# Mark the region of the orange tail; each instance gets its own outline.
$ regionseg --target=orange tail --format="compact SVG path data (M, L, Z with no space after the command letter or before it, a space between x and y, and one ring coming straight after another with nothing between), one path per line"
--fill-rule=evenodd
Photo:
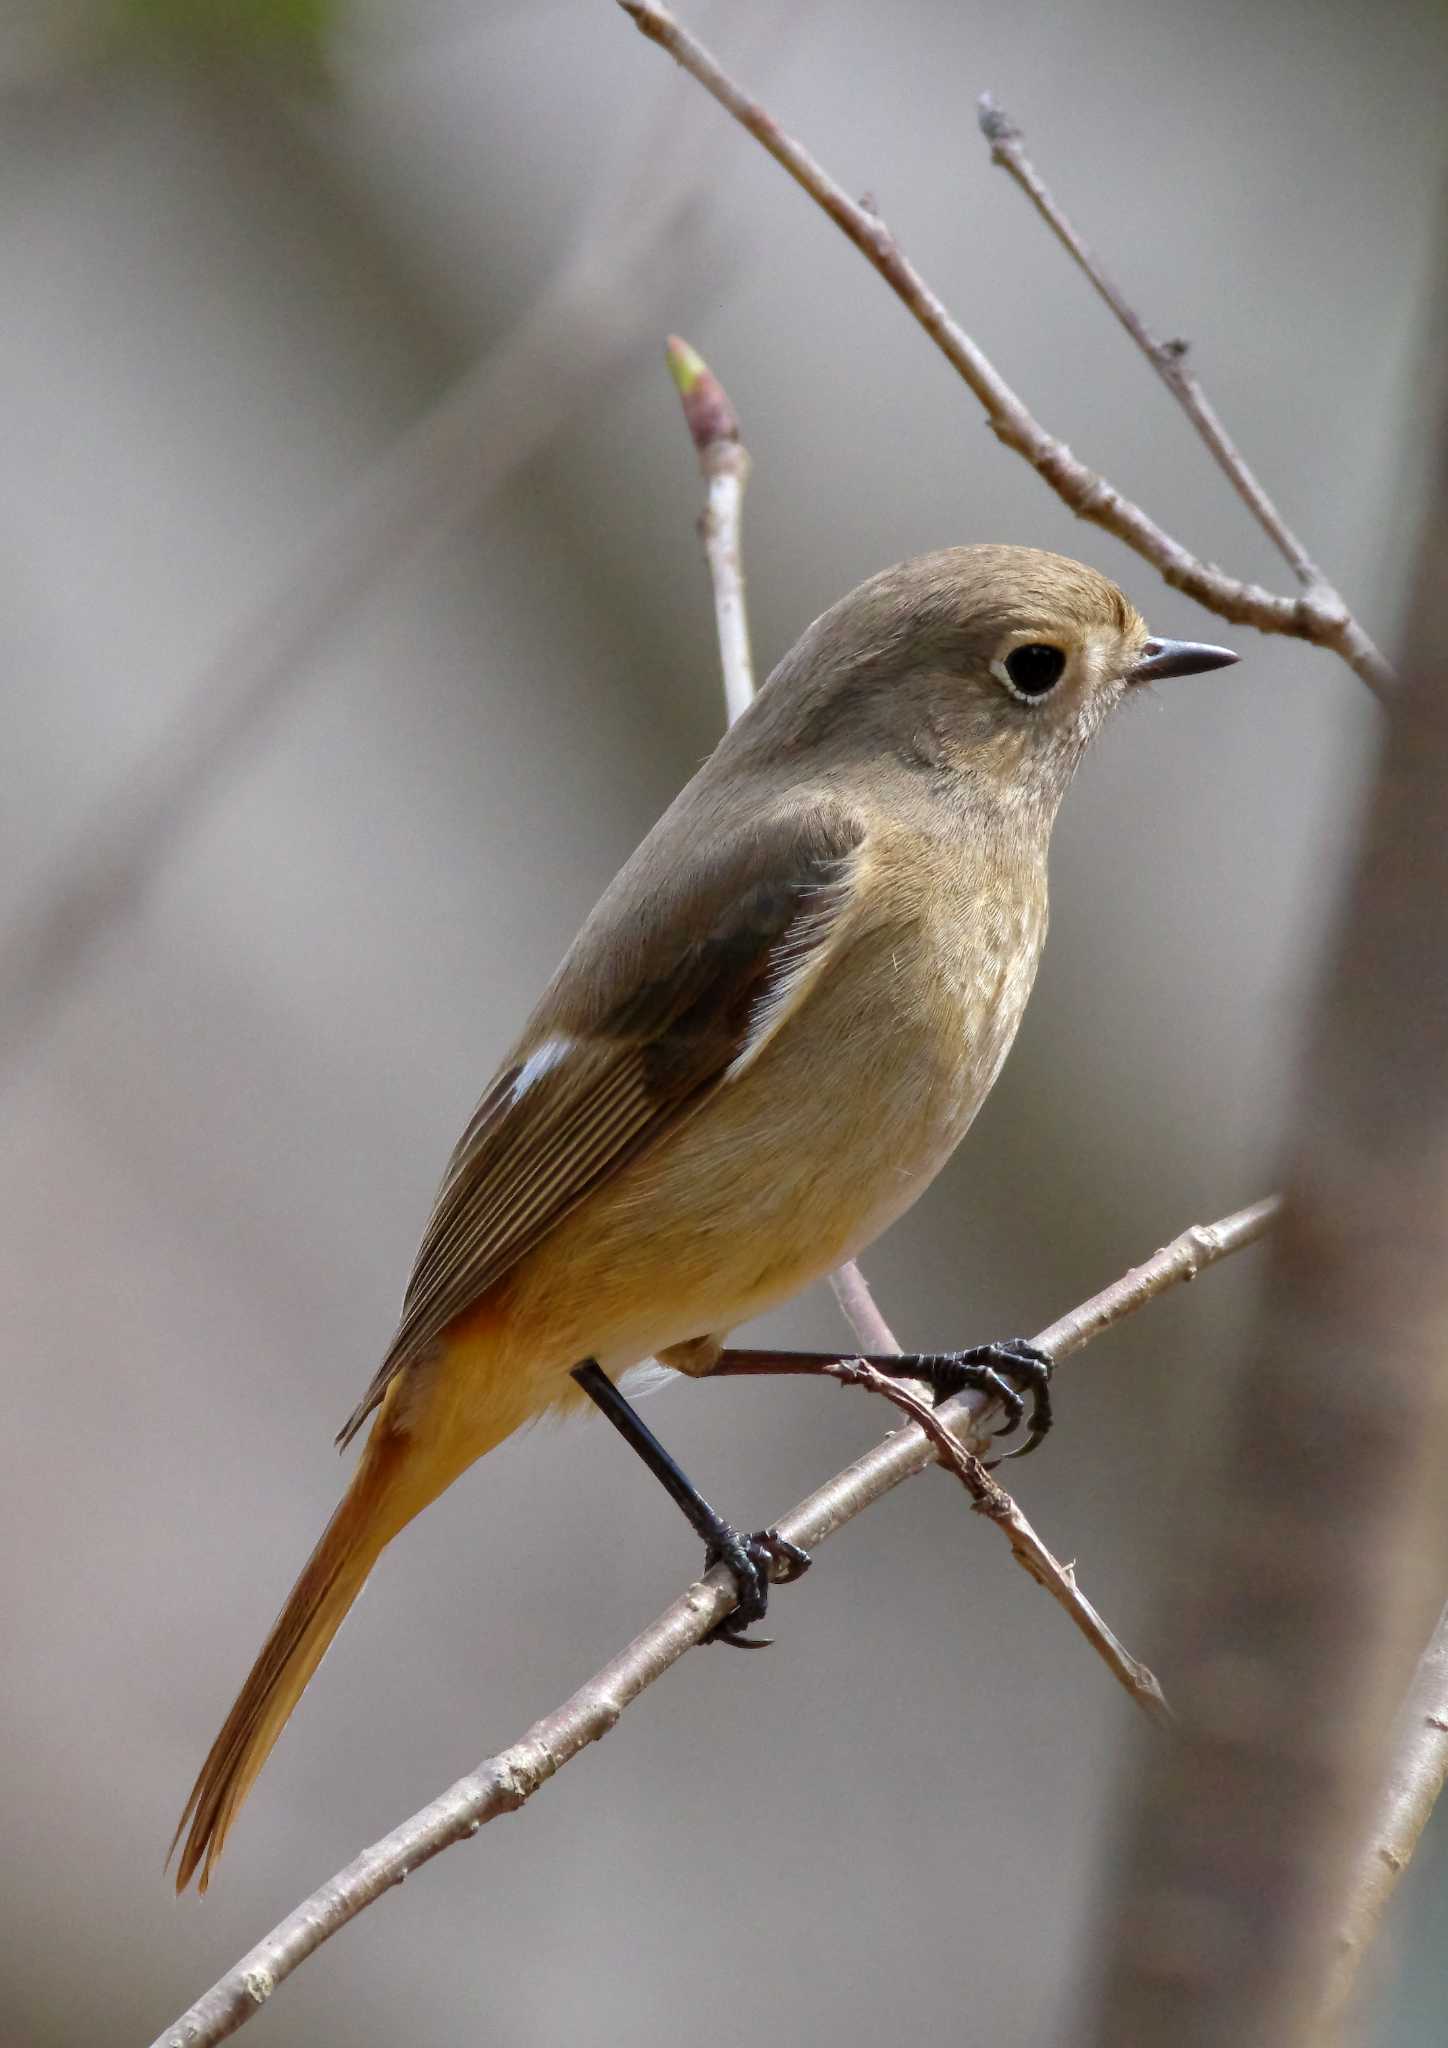
M199 1867L199 1890L204 1892L234 1818L287 1721L383 1548L439 1488L429 1485L418 1498L417 1473L407 1474L409 1444L386 1427L384 1418L374 1430L349 1487L289 1597L201 1769L173 1838L171 1854L190 1823L177 1872L176 1891L183 1891Z

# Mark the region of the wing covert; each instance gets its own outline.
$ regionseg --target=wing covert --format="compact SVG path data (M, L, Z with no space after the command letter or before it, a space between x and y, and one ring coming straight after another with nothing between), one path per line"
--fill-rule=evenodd
M697 872L692 862L664 879L646 932L631 931L610 944L610 891L570 952L514 1054L495 1076L452 1155L418 1253L395 1340L337 1441L349 1443L398 1373L418 1359L571 1209L746 1068L804 997L841 938L855 900L866 833L855 819L813 808L756 833Z

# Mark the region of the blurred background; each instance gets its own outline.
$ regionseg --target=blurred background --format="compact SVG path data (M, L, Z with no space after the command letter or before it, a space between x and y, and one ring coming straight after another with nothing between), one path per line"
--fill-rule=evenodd
M1236 640L1240 668L1163 688L1110 731L1083 769L1055 839L1053 939L1018 1047L974 1133L932 1194L864 1263L903 1340L936 1347L1037 1327L1178 1232L1268 1188L1304 995L1351 838L1376 722L1366 690L1326 654L1221 626L1064 508L981 427L977 406L840 236L606 0L11 1L0 10L0 403L8 485L0 515L0 989L3 1642L0 1826L7 1849L0 2033L25 2044L147 2040L311 1886L570 1691L698 1570L679 1518L602 1426L537 1429L487 1459L389 1553L260 1782L205 1904L173 1899L160 1860L198 1762L343 1481L330 1439L378 1361L441 1165L486 1078L596 893L716 737L722 720L693 461L660 351L670 328L694 341L733 392L755 458L745 546L761 672L824 605L883 563L941 544L993 537L1066 549L1117 576L1161 631ZM1068 2039L1099 1869L1142 1740L1128 1701L942 1477L923 1476L830 1543L805 1587L778 1595L768 1656L693 1655L524 1813L448 1854L313 1960L253 2024L256 2043L873 2042L890 2029L1015 2045ZM973 101L987 87L1023 122L1039 166L1159 331L1183 334L1239 442L1369 627L1391 648L1415 522L1422 329L1443 175L1441 7L1110 0L1004 9L973 0L771 6L734 1L685 15L851 189L865 192L1039 417L1203 554L1282 588L1288 580L1157 384L979 143ZM1154 1308L1062 1371L1052 1446L1018 1474L1021 1503L1135 1649L1177 1564L1177 1514L1256 1280L1251 1253ZM747 1382L664 1392L649 1417L710 1495L748 1526L773 1518L887 1426L863 1395ZM1362 2036L1382 2048L1440 2041L1448 1970L1448 1851L1440 1815L1395 1906ZM824 1288L769 1325L777 1340L828 1346L844 1329Z

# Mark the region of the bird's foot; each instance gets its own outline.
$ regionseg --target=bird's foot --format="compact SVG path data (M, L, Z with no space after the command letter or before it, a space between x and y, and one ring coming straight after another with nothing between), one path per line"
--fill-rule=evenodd
M706 1571L720 1562L728 1566L738 1589L738 1605L713 1628L704 1640L725 1642L738 1647L768 1647L773 1639L750 1637L744 1632L766 1616L770 1582L792 1583L810 1567L811 1555L772 1529L742 1535L722 1519L706 1543Z
M910 1376L926 1380L938 1402L968 1389L988 1393L1001 1403L1007 1418L998 1436L1006 1436L1025 1419L1025 1395L1031 1399L1030 1431L1022 1445L987 1463L987 1470L1009 1458L1024 1455L1035 1449L1051 1428L1052 1416L1049 1386L1054 1361L1047 1353L1023 1338L1010 1338L956 1352L912 1355Z

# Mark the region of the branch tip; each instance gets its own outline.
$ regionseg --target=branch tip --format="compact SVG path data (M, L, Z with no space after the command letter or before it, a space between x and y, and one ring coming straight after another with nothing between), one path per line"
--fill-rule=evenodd
M737 415L724 387L692 345L677 335L666 340L666 361L682 402L686 422L697 450L702 454L722 443L740 444L741 432Z
M1022 129L998 103L990 91L980 93L977 103L978 125L983 136L995 149L1002 145L1020 141L1023 135Z

